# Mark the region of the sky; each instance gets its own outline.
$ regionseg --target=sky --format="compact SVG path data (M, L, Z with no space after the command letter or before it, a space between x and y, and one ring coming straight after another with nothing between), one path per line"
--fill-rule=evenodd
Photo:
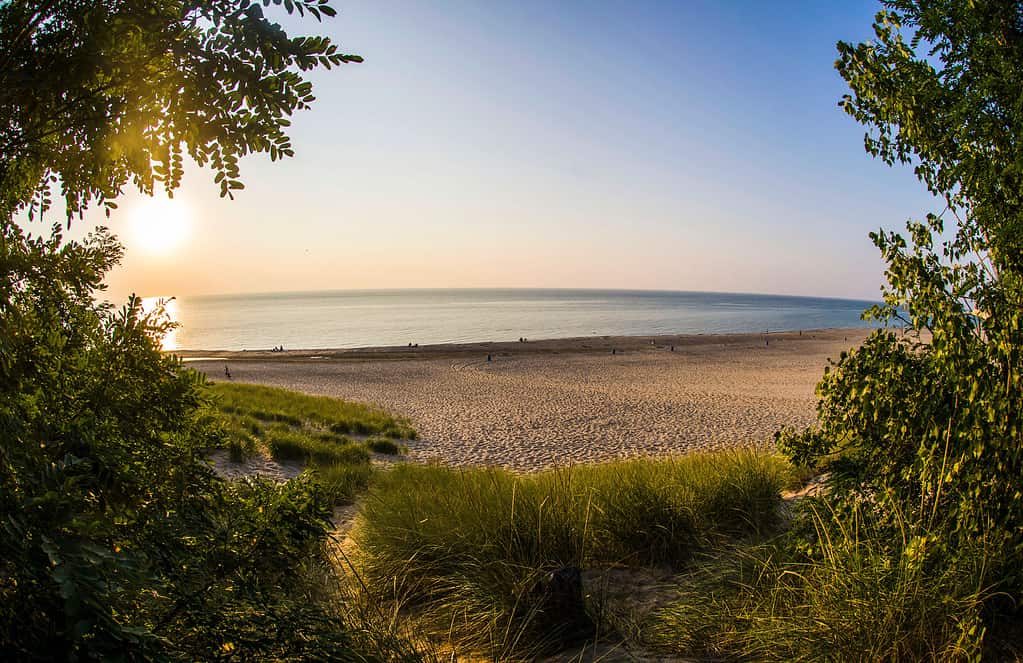
M339 16L322 24L281 16L286 29L327 35L366 62L312 75L317 102L293 118L295 158L273 163L265 156L246 157L240 168L246 187L233 202L221 198L210 173L191 166L172 205L148 203L128 192L110 221L90 213L75 233L103 222L127 245L124 262L108 278L111 297L341 289L437 287L555 287L724 291L877 299L884 267L866 234L881 227L896 229L936 207L907 168L891 169L863 152L863 129L836 106L846 86L833 68L836 40L867 40L877 3L857 0L805 2L392 2L385 0L332 0Z

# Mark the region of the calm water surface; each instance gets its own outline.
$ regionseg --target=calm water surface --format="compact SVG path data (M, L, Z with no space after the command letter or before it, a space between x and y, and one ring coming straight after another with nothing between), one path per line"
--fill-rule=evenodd
M867 326L859 315L874 302L838 299L720 293L648 291L483 289L479 290L395 290L303 292L192 297L174 299L168 311L182 326L164 341L166 349L236 350L265 349L281 344L287 349L337 348L486 341L513 341L521 337L536 339L613 335L728 333Z

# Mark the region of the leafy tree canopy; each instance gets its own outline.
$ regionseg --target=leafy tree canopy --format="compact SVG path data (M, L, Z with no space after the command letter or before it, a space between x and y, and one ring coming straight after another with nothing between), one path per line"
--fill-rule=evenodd
M31 215L49 206L49 185L60 183L69 221L93 202L110 206L129 182L150 195L158 181L171 193L180 183L185 152L200 165L212 167L222 196L242 187L237 160L251 152L265 152L274 160L294 154L288 137L289 115L313 102L312 86L302 75L318 66L327 68L362 59L342 53L326 36L290 36L263 11L273 5L316 20L336 14L326 0L11 0L0 3L0 182L0 217L28 207Z
M913 164L917 175L932 193L945 199L958 224L954 258L971 253L988 254L997 268L1019 274L1023 268L1023 46L1023 4L1015 0L891 0L874 21L875 40L857 45L839 42L836 67L852 91L840 103L846 112L871 130L865 137L865 150L889 163Z
M1023 4L1015 0L890 0L875 18L873 40L858 44L839 43L837 68L852 90L839 105L866 128L865 149L889 164L912 164L920 181L944 202L944 210L907 224L908 237L882 230L871 235L887 263L885 304L871 311L875 319L904 322L908 335L889 328L877 331L860 348L842 357L819 385L819 427L801 433L780 435L782 445L797 462L831 464L839 499L850 505L866 502L891 515L894 537L913 536L927 563L951 563L972 541L986 548L990 582L1015 600L1023 595L1023 451L1020 406L1023 401L1023 91Z
M285 132L290 114L314 99L302 72L360 60L341 53L324 37L290 37L263 14L270 5L317 19L335 14L324 0L47 0L0 0L0 651L11 660L365 660L338 606L330 603L324 583L309 580L326 570L324 541L330 526L330 502L308 477L280 486L265 482L227 484L215 477L203 458L204 448L216 446L222 430L208 412L202 378L159 350L166 324L158 311L146 315L135 296L119 311L94 301L105 274L121 257L122 247L102 228L80 242L64 241L58 224L49 237L29 235L15 221L16 212L45 210L51 185L60 183L69 220L93 202L110 206L127 183L151 194L157 181L171 191L180 183L183 154L212 167L224 196L241 187L237 164L240 155L266 151L273 160L293 153Z

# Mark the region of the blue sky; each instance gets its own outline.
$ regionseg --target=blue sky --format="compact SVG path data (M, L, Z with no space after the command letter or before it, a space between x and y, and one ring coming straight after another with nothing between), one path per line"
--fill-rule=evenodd
M128 245L124 265L109 278L113 294L182 295L228 292L390 287L573 287L732 291L875 298L883 269L866 233L932 211L934 203L907 169L890 169L863 153L862 130L836 106L846 87L833 68L836 41L868 39L876 2L511 3L334 1L340 16L321 25L285 17L281 21L298 32L323 31L366 62L313 76L317 103L293 119L296 158L272 164L262 156L241 164L246 188L234 203L220 200L209 173L189 172L174 208L191 230L166 251L141 241L154 223L143 219L136 197L129 195L110 225Z

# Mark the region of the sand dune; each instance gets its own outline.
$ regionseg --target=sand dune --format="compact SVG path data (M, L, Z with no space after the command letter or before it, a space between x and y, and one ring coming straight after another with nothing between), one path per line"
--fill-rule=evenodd
M715 336L595 338L550 341L331 351L317 350L280 353L217 353L218 361L204 361L200 352L181 353L216 380L223 379L226 361L235 381L258 383L353 400L374 402L411 418L422 438L411 445L413 459L435 459L455 465L493 464L526 471L581 462L638 456L665 455L743 445L768 444L774 432L784 426L806 426L814 421L816 399L813 391L829 358L860 343L867 333L865 329Z

